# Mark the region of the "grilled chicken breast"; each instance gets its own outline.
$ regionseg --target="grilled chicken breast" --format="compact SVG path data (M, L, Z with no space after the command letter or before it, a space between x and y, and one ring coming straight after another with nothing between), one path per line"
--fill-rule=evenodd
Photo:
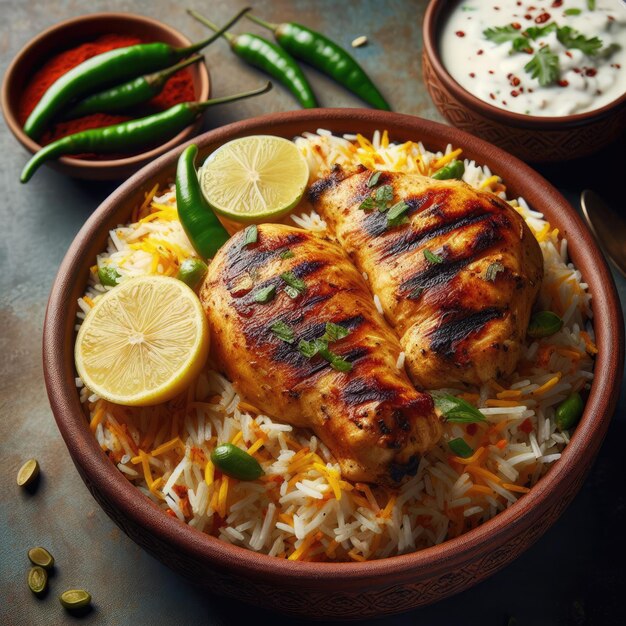
M479 384L512 372L518 361L530 314L543 274L542 254L536 240L521 217L505 202L493 194L476 190L461 181L451 180L440 181L414 174L383 172L373 189L368 186L371 172L363 171L348 175L337 168L329 177L314 184L309 193L312 204L360 271L367 273L372 291L379 296L387 320L394 329L406 354L406 362L411 380L422 388L433 389L461 383ZM388 212L375 206L365 211L360 205L371 195L374 199L384 185L391 199L385 207L403 201L407 206L398 224L388 223Z
M344 477L353 480L392 484L417 468L417 455L433 447L442 433L429 395L416 391L404 371L396 366L401 349L398 340L377 311L363 278L339 246L306 231L278 224L259 225L257 242L246 245L244 232L237 233L222 247L211 263L200 296L210 324L212 357L216 365L234 384L239 393L265 413L291 425L311 428L337 458ZM305 356L302 341L309 342L324 337L329 321L350 332L347 336L328 341L327 350L312 356ZM333 354L345 364L342 371L333 368L328 360ZM275 293L266 303L258 302L268 290Z

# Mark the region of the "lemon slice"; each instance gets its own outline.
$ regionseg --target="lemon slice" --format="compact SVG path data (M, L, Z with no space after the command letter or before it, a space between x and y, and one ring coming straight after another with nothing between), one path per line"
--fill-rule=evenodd
M279 218L298 204L305 191L309 175L307 162L294 143L286 139L268 135L257 135L233 140L223 145L208 157L200 172L200 184L206 200L216 212L238 222L259 222Z
M125 281L102 296L86 317L78 333L75 348L75 360L78 374L89 389L105 399L117 404L132 406L152 405L171 399L190 385L206 361L209 344L208 325L204 311L195 293L183 282L174 278L161 276L143 276Z

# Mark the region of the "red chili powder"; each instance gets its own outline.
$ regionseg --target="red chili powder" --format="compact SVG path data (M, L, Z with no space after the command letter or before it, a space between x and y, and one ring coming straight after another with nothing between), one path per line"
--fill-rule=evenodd
M18 118L22 126L30 114L49 87L60 77L81 63L97 55L114 49L144 43L139 37L105 34L92 41L60 53L49 60L35 73L28 83L21 97L18 109ZM168 80L162 92L145 104L145 111L140 116L169 108L179 103L194 100L195 96L192 76L188 69L182 69ZM57 122L41 136L40 144L44 145L68 135L84 130L108 126L132 119L130 115L98 113L71 120Z

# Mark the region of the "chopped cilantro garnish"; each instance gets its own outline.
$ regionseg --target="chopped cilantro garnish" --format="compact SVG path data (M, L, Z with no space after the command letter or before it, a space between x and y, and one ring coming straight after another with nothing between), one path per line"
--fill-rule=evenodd
M271 325L270 329L278 338L287 343L293 343L295 339L294 333L292 329L285 323L281 321L278 321Z
M591 11L595 10L596 6L596 4L595 0L587 0L587 8Z
M569 8L571 9L567 9L564 11L564 15L569 15L567 16L574 15L580 15L581 13L581 9L575 8Z
M405 214L408 210L410 208L408 204L403 201L399 201L399 202L392 206L387 213L387 226L392 227L397 226L404 223L408 221L408 218Z
M331 342L337 341L349 335L350 334L350 330L340 325L331 322L326 323L325 333L321 339Z
M380 171L374 171L370 176L367 182L367 186L368 188L372 188L376 186L377 185L382 172Z
M374 195L376 204L379 211L382 212L386 211L389 203L393 200L393 187L390 185L384 185L378 188L377 188Z
M292 251L287 249L287 250L282 251L280 254L280 258L282 259L286 259L291 258L295 256L293 252Z
M589 56L593 56L598 53L602 46L602 41L598 37L586 38L583 34L568 26L564 26L557 29L557 38L566 48L571 49L573 48L581 50L585 54Z
M549 45L539 49L528 63L524 67L525 71L531 74L531 78L537 78L541 86L545 86L557 81L559 77L559 65L558 56L550 51Z
M426 248L423 252L424 256L429 263L436 264L442 263L444 261L443 257L440 256L434 253L427 249Z
M463 458L467 458L472 455L474 451L467 443L463 438L457 438L448 442L448 446L453 453L459 457Z
M515 28L511 25L489 28L483 31L483 35L490 41L499 44L510 42L514 50L519 51L523 51L529 48L529 44L528 40L520 30Z
M408 295L408 299L418 299L424 290L424 287L420 286L416 286Z
M485 421L484 415L475 407L464 400L448 394L440 394L442 395L433 394L433 399L436 407L442 414L445 420L449 422L469 423Z
M307 358L312 358L318 354L323 358L330 363L331 367L339 371L346 372L352 369L352 364L343 357L333 352L328 348L329 344L345 337L350 333L349 329L333 323L329 321L326 325L325 334L320 338L315 339L311 341L301 340L298 344L298 351Z
M247 227L244 232L244 245L246 246L253 243L256 243L258 238L258 231L257 226L253 224Z
M498 273L505 270L504 266L499 262L492 262L487 268L485 272L485 280L492 282L495 282Z
M290 271L281 274L281 277L285 283L289 286L285 288L285 291L290 298L295 298L306 290L306 285L303 280L298 278Z
M273 284L266 287L258 290L254 295L254 300L258 303L265 304L269 302L274 298L276 292L276 288Z

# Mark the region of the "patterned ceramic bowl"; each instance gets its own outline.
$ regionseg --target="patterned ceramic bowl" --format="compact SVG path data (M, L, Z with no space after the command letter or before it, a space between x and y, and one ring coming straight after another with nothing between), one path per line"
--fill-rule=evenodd
M106 244L109 229L129 220L133 208L142 202L148 189L172 179L181 148L170 151L130 178L95 211L74 240L61 265L50 296L44 328L43 353L47 389L56 421L76 466L88 488L106 512L135 541L174 570L214 592L292 614L327 619L352 619L399 612L440 600L476 584L518 557L555 522L579 489L599 449L617 401L623 364L623 326L621 308L611 274L592 236L574 210L548 182L523 163L494 146L454 128L414 117L379 111L347 109L316 109L274 114L225 126L196 138L201 159L232 138L256 134L272 134L288 138L323 127L338 134L359 132L370 137L376 129L388 129L391 141L420 140L431 150L442 150L449 143L462 148L465 156L498 172L514 198L522 194L533 208L541 212L572 242L571 257L590 287L595 318L603 321L596 328L597 355L594 380L581 421L561 457L529 493L489 521L463 535L422 551L368 562L334 563L299 562L267 556L220 541L168 516L132 485L105 455L90 430L75 383L74 350L77 300L84 292L91 263Z
M440 54L439 45L441 31L447 17L457 3L446 0L431 0L426 11L423 27L423 49L422 58L424 81L436 106L451 124L495 144L524 160L534 162L560 162L592 154L616 139L626 130L626 93L606 106L589 112L559 117L542 117L514 113L491 105L473 95L453 79L443 65Z

